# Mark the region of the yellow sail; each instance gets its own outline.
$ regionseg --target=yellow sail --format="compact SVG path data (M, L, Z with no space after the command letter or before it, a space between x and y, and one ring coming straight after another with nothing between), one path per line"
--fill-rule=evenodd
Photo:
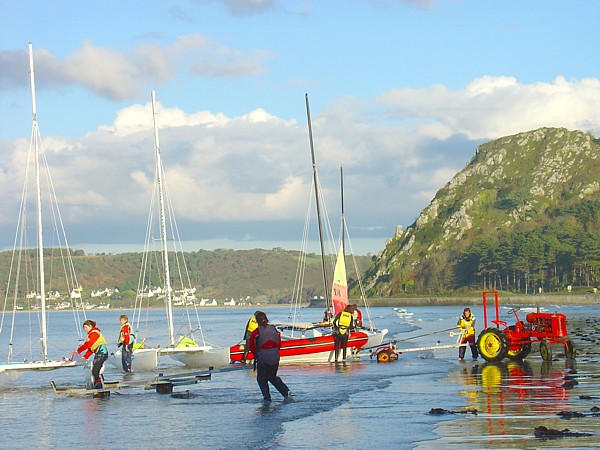
M332 298L334 313L336 316L339 312L343 311L348 304L348 292L346 271L344 249L342 244L338 253L337 260L335 265L332 289Z

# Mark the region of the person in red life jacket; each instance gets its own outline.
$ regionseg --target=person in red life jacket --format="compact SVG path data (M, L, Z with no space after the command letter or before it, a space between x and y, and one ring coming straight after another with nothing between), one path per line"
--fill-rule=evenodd
M252 333L249 340L250 351L255 355L257 374L257 381L265 402L271 402L271 397L269 387L269 382L277 389L286 400L292 400L292 393L288 387L277 374L279 365L280 357L281 338L279 332L276 327L268 323L268 319L265 313L261 311L256 311L255 316L258 326Z
M473 360L478 358L478 351L475 339L475 318L472 314L470 308L465 308L462 315L457 322L457 328L464 331L465 329L461 344L468 344L470 347ZM461 345L459 348L459 360L463 361L466 351L466 345Z
M353 305L352 305L354 310L353 315L354 324L356 328L363 328L362 313L358 308L356 304L355 304Z
M333 313L330 306L324 312L323 322L330 322L333 318Z
M122 347L122 364L123 370L127 373L131 372L132 362L133 340L133 336L131 332L131 326L128 321L128 315L120 315L120 321L121 325L118 342L118 347Z
M247 357L249 350L250 352L249 343L250 337L252 333L258 326L255 315L260 311L256 311L250 318L247 323L244 335L245 346L244 347L244 352L241 363L245 364Z
M100 373L104 363L108 357L107 343L101 332L96 326L96 322L91 320L86 320L83 324L83 328L87 333L87 340L76 350L71 354L71 360L76 354L80 354L85 351L84 355L79 359L87 359L93 354L95 355L92 365L92 375L94 382L94 389L100 389L103 385Z
M346 352L349 335L352 329L354 329L353 312L354 309L352 305L346 305L345 309L336 315L332 323L333 327L334 337L335 361L336 363L338 359L340 347L342 350L342 359L346 360Z

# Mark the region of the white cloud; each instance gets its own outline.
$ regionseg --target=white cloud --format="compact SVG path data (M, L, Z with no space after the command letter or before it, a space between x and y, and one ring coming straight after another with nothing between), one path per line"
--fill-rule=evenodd
M380 96L379 102L386 107L389 114L399 122L411 118L424 121L433 133L437 130L430 125L434 123L439 125L438 131L443 128L451 130L453 134L462 133L474 140L495 138L545 126L559 126L571 129L598 129L598 124L592 118L600 105L600 81L596 79L588 79L568 81L562 77L558 77L550 83L542 82L526 84L519 83L515 78L503 76L498 77L486 76L474 80L462 90L452 91L441 85L437 85L421 89L391 89ZM417 127L417 131L423 132L422 128Z
M346 211L350 226L358 230L388 230L391 237L397 224L409 226L443 185L466 164L481 141L545 126L600 130L600 121L594 111L600 110L600 83L597 79L569 80L560 77L549 83L522 84L512 77L481 77L458 91L438 85L423 89L392 89L374 99L344 98L332 103L313 118L314 143L321 182L334 226L339 209L339 166L344 166ZM233 117L207 111L187 111L158 102L157 106L162 157L169 189L179 221L196 224L227 224L267 221L303 221L309 196L312 172L306 123L282 119L261 108ZM142 239L154 176L152 116L150 102L128 106L117 112L113 121L78 139L43 137L59 199L63 201L63 214L68 224L88 225L91 233L120 233L123 221L139 224ZM4 212L0 224L14 223L14 211L18 202L28 139L0 143L4 158L0 176L0 206ZM291 228L286 240L300 239ZM205 237L194 235L181 238L195 241ZM221 239L232 238L226 230Z
M170 45L160 45L144 44L125 51L121 51L95 46L90 40L84 41L81 48L60 60L45 49L34 48L35 67L44 73L43 83L37 87L54 86L80 85L103 97L116 101L139 98L152 87L162 84L183 72L202 77L219 77L236 79L259 76L266 72L265 63L272 55L269 51L259 49L243 50L225 47L199 33L183 35ZM0 89L9 89L14 85L23 85L27 80L23 76L22 69L28 65L26 51L14 52L0 52Z

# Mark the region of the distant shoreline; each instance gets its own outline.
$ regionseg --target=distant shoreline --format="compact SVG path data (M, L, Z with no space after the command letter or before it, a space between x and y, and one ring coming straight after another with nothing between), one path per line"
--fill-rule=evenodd
M507 295L499 294L500 305L525 305L529 306L542 305L583 305L600 304L600 294L544 295L521 295L515 294ZM383 298L371 298L367 300L368 307L424 306L465 305L482 305L482 297L480 296L450 297L437 296L425 297ZM263 307L290 307L289 303L264 303L251 305L222 305L195 307L199 310L208 310L218 308L228 308L237 309L241 308L252 309L259 309ZM299 306L303 308L326 308L324 300L312 300ZM91 308L87 311L133 310L129 307ZM355 303L360 307L363 303L357 299L348 299L351 304ZM47 312L70 312L70 309L56 310L49 308ZM148 309L164 309L160 306L152 306ZM488 296L486 300L493 302L493 296ZM176 306L174 310L184 309L184 306ZM31 312L28 310L20 310L19 312Z
M505 305L543 305L566 304L574 305L579 304L600 304L600 294L566 295L526 295L510 294L510 295L499 293L499 303ZM436 305L480 305L482 302L482 295L477 296L451 297L434 296L428 297L398 298L386 298L368 299L367 302L370 307L385 306L413 306ZM487 301L494 301L493 296L487 295ZM358 299L352 299L349 301L359 304ZM320 307L313 303L312 301L310 307Z

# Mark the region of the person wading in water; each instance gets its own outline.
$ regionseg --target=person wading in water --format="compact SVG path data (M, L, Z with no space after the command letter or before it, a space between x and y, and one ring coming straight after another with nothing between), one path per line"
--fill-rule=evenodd
M100 373L104 363L108 357L107 342L101 332L96 326L96 322L91 320L86 320L83 324L83 328L87 333L87 340L76 350L72 352L71 359L77 354L81 354L85 350L85 354L80 359L87 359L93 354L95 355L92 365L92 375L94 383L93 389L100 389L103 387L102 378Z
M271 397L269 387L269 382L277 389L286 400L292 400L292 393L288 387L277 374L279 365L281 340L280 334L276 327L268 323L268 319L265 313L261 311L256 311L255 316L258 326L252 333L249 340L250 351L255 355L255 359L257 372L257 381L265 402L271 402Z
M459 319L457 323L457 328L461 330L465 330L465 332L462 339L461 344L468 344L470 347L473 360L478 358L478 353L477 346L475 342L475 318L472 314L470 308L466 307L464 310L462 315ZM459 360L463 361L466 351L466 345L459 346Z
M347 305L344 310L337 314L332 323L334 328L334 338L335 358L335 362L338 362L339 350L342 349L342 360L346 360L347 346L350 331L354 329L353 310L352 305Z

